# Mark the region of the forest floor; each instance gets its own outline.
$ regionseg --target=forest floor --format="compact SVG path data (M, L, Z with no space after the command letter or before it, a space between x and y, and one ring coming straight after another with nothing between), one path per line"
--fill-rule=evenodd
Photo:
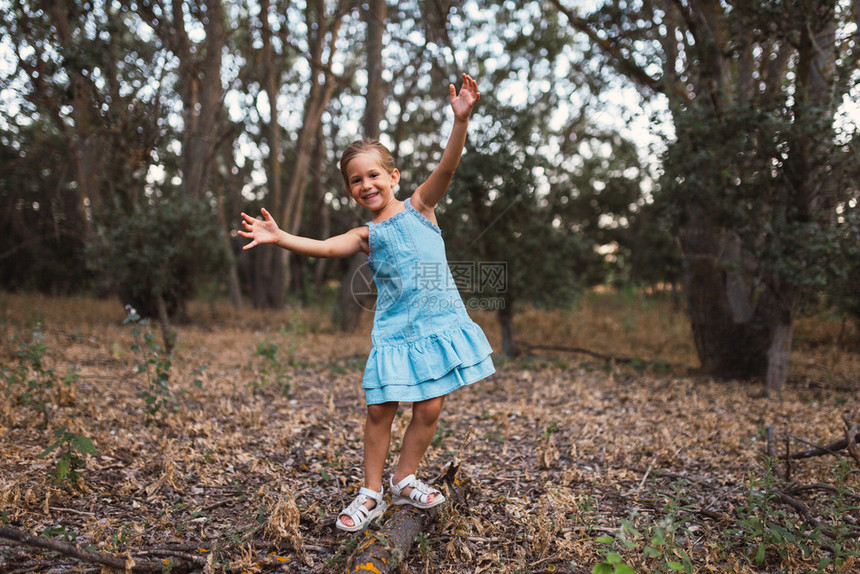
M781 398L766 398L761 382L716 381L696 375L697 360L682 309L666 299L635 294L593 293L571 311L522 311L515 319L520 342L585 349L620 360L605 360L579 353L534 351L514 360L496 356L496 375L451 394L420 473L429 478L459 451L470 496L465 504L449 505L400 566L400 572L480 573L485 572L856 572L860 566L858 543L858 465L845 451L788 462L783 455L846 438L843 415L856 401L860 387L857 333L837 319L818 316L798 321L789 383ZM191 324L178 326L178 343L170 360L156 350L161 337L152 326L122 323L127 315L118 301L0 294L0 533L15 530L125 560L210 571L345 572L358 543L375 531L350 535L332 528L336 514L352 499L361 479L363 399L360 383L369 344L370 313L356 334L344 335L333 329L327 309L290 308L280 311L235 311L223 302L193 304ZM0 538L0 572L100 572L99 564ZM407 406L395 418L390 468L411 413ZM501 346L492 314L475 314L496 349ZM769 428L778 460L766 461ZM169 375L167 385L159 385L158 371Z

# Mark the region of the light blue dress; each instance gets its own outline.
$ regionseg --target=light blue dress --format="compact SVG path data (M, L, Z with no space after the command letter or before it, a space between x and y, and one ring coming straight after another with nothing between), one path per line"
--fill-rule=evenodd
M370 250L368 259L378 291L372 334L372 348L367 363L362 384L368 405L392 401L415 402L445 395L456 389L487 377L495 371L491 358L492 348L480 327L471 320L456 287L447 261L440 229L415 209L407 198L404 210L377 224L368 221Z

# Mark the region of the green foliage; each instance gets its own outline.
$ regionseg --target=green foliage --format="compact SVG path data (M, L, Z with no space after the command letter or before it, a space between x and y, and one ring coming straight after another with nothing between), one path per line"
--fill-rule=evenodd
M260 359L259 374L251 383L252 389L257 390L273 385L281 395L286 397L290 396L292 376L289 369L292 359L283 362L279 357L279 349L277 344L269 340L257 342L256 355Z
M206 201L195 201L175 190L168 190L162 195L154 195L128 213L116 208L99 222L95 238L88 246L88 259L93 268L119 288L124 303L129 303L144 317L158 317L157 300L162 297L170 317L185 318L185 302L193 293L196 282L223 272L225 263L225 257L211 208Z
M44 424L48 422L48 406L51 400L50 393L55 388L56 374L53 368L45 364L44 359L47 349L40 323L36 323L32 329L30 340L18 340L17 360L16 364L10 367L3 367L3 375L9 390L24 406L34 406L42 415ZM65 384L69 384L75 379L76 375L74 368L64 379Z
M43 121L28 122L6 117L0 112L0 226L4 231L0 236L0 252L2 256L0 268L0 287L10 290L36 290L48 293L71 293L89 284L90 278L84 266L84 221L77 209L76 193L63 178L71 168L71 159L63 155L65 142L60 132L53 126Z
M163 419L169 411L178 409L169 385L172 366L172 358L157 341L156 335L150 328L150 324L139 316L134 309L130 307L130 313L123 323L133 325L131 332L134 340L131 350L139 358L135 369L138 374L143 373L147 381L147 388L139 393L139 397L143 399L145 404L144 413L153 421L158 415Z
M540 105L524 110L515 109L489 97L480 110L492 124L475 136L459 165L457 175L442 203L438 217L441 228L456 229L458 234L447 237L451 261L503 262L507 265L504 289L495 289L479 284L476 291L463 293L468 297L478 298L496 295L509 303L515 300L550 307L564 307L573 304L581 294L583 287L604 282L610 276L612 264L598 252L599 247L617 242L618 223L638 198L638 184L621 166L632 162L629 143L614 134L597 132L583 138L582 147L590 147L595 155L584 166L573 163L550 161L539 150L548 110Z
M838 204L836 209L837 219L835 238L831 246L837 256L829 258L832 263L827 268L828 299L842 312L853 318L860 328L860 189L855 189L853 196ZM858 351L860 351L860 341L858 341Z
M694 570L691 557L679 542L680 537L687 538L690 534L686 525L689 520L687 513L696 506L687 504L685 492L681 484L675 483L671 496L661 494L657 495L665 501L664 516L656 521L634 510L629 519L621 519L617 537L603 536L598 538L597 542L607 545L605 552L606 559L594 567L594 572L634 572L632 568L622 561L622 558L613 548L626 553L641 552L642 556L639 562L648 565L648 571L665 573L680 572L691 574Z
M604 550L604 559L593 567L592 574L634 574L635 572L633 568L624 562L620 554L609 549ZM596 539L597 543L605 545L611 545L615 542L611 536L603 536Z
M86 466L86 462L82 455L97 454L97 451L91 439L85 436L76 434L68 431L66 425L54 431L55 442L48 446L39 458L44 458L59 448L60 454L53 472L54 480L58 484L68 481L77 486L80 477L80 471Z
M827 572L834 568L842 568L850 557L852 561L860 560L860 549L854 536L848 534L856 531L851 518L857 514L857 493L849 486L856 478L857 472L848 461L841 461L833 466L834 481L832 497L824 499L820 514L825 520L812 524L804 520L798 520L780 501L782 484L772 471L772 461L765 460L762 475L751 475L748 479L748 494L737 510L737 521L734 527L727 530L727 547L736 547L749 563L760 566L776 561L788 561L791 556L799 551L803 559L808 560L820 556L815 572Z
M116 200L127 207L143 187L155 142L168 132L162 124L168 107L161 103L163 90L156 88L164 63L151 36L126 10L113 9L109 3L69 0L48 9L36 2L24 1L4 6L4 15L0 20L0 35L20 58L19 65L5 66L0 73L0 85L15 88L5 91L0 106L0 225L4 230L0 242L4 265L0 269L0 285L8 289L37 289L51 293L79 291L91 287L91 275L85 266L85 243L90 219L100 217L102 206Z

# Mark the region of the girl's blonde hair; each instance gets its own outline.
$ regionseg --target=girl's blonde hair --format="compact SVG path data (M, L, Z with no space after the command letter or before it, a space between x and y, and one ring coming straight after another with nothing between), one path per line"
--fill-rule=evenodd
M395 170L395 164L391 152L382 144L379 141L371 139L363 139L352 142L343 152L340 161L340 168L345 186L349 188L348 176L346 170L348 163L358 155L365 153L373 153L377 156L380 166L389 174Z

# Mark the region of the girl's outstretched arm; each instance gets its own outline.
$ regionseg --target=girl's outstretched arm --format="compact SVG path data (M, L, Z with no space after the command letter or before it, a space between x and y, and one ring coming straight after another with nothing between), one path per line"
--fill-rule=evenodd
M413 196L412 203L417 210L428 216L447 191L459 162L465 142L469 118L472 110L480 98L476 81L467 74L463 74L463 84L458 94L453 84L449 86L449 97L454 116L454 124L440 162L423 184L417 188Z
M360 251L369 252L368 227L361 227L355 228L343 234L323 240L318 240L289 234L279 228L269 212L264 207L261 211L263 220L241 213L244 230L238 230L238 235L253 240L242 248L249 249L261 244L273 244L293 252L312 257L348 257Z

